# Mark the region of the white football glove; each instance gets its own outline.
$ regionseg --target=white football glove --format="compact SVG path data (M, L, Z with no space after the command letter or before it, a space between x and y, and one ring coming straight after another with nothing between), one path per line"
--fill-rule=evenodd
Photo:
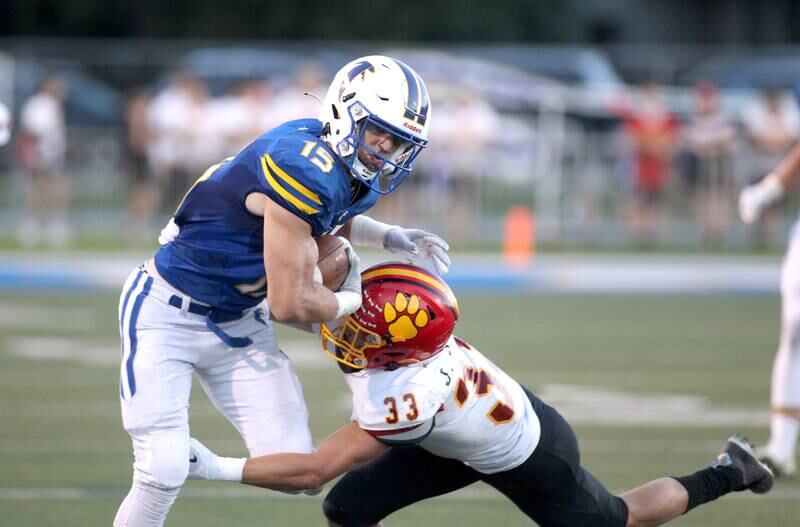
M218 456L209 449L197 439L191 437L190 442L190 459L188 479L203 480L216 480L220 479L220 470L218 464Z
M412 263L438 275L443 276L448 272L451 262L447 253L449 246L446 241L436 235L420 229L407 229L400 227L393 227L385 233L383 244L385 249L393 253L402 255Z
M349 270L341 287L335 294L339 303L335 319L352 313L359 309L362 300L361 285L361 278L359 266L360 259L350 243L348 241L345 249L347 254L350 266Z
M180 229L175 222L173 216L161 231L158 239L158 243L163 246L171 242L176 238L180 231Z
M739 214L743 222L747 224L751 224L760 218L763 212L772 204L780 199L784 194L784 188L777 176L770 174L758 183L743 188L740 193L738 202Z

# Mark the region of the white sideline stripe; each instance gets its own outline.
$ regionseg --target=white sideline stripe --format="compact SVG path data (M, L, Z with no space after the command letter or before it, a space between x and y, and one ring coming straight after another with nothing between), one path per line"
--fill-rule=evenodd
M596 254L538 255L534 264L520 271L510 269L503 263L501 254L458 253L456 262L450 272L452 280L470 284L485 283L487 277L494 279L517 276L524 288L551 291L603 292L608 291L643 291L695 293L700 292L737 291L777 293L780 270L780 259L776 257L669 255ZM0 265L19 279L12 284L9 280L0 284L0 289L17 283L35 281L37 276L54 278L59 282L87 287L103 287L118 291L130 270L147 258L149 253L132 253L122 254L99 251L79 251L55 253L4 252L0 256ZM381 261L380 252L366 251L361 260L365 268Z
M0 500L23 501L46 500L87 501L99 499L122 498L129 489L109 488L102 490L73 487L41 488L0 488ZM234 485L229 488L202 489L198 488L182 488L180 495L180 500L238 499L293 499L298 500L307 499L320 500L323 496L310 497L302 495L291 495L243 486ZM800 501L800 488L777 488L764 495L756 495L749 492L741 492L728 494L724 499L747 500L753 499L777 501ZM461 501L468 500L507 500L504 496L492 489L477 487L463 489L435 499ZM621 490L612 490L617 495Z
M95 311L91 309L70 307L69 309L21 305L16 303L0 302L0 327L12 329L16 331L32 329L40 332L43 328L48 329L87 331L95 328L93 321L96 315Z

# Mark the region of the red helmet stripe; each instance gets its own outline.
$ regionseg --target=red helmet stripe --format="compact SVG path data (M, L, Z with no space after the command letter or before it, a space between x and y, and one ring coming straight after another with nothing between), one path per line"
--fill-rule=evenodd
M452 304L458 313L458 306L456 298L448 286L441 281L427 274L413 269L393 266L394 267L383 267L366 272L362 276L362 282L366 282L373 279L403 277L417 280L439 292L442 296Z

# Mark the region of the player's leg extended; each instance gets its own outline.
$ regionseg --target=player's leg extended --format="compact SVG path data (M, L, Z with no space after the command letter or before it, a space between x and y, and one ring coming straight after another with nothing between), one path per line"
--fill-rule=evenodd
M541 434L539 443L531 456L519 466L504 472L482 476L483 480L504 494L527 515L543 527L587 525L598 527L622 527L626 525L627 509L625 502L620 498L611 494L602 484L580 466L580 457L577 439L571 427L559 413L532 394L527 392L541 425Z
M391 449L378 459L344 475L329 492L323 504L323 511L330 525L344 527L378 525L381 520L399 509L428 498L445 494L464 487L479 480L480 474L458 461L435 456L419 447L397 447Z
M755 493L764 493L772 489L773 477L769 469L758 461L752 448L747 440L737 434L729 438L716 460L708 467L687 476L676 478L661 478L626 492L622 496L629 508L628 525L645 527L660 525L685 513L700 505L714 500L730 492L749 490Z
M135 458L132 488L119 508L114 521L114 527L149 527L162 525L188 473L189 440L188 411L192 367L189 361L181 360L181 340L191 339L189 335L170 327L169 320L179 312L152 297L160 286L144 272L135 271L127 281L120 300L120 324L122 354L120 392L123 423L132 440Z
M252 313L239 321L222 327L233 335L250 337L253 342L249 347L224 349L220 353L203 357L196 365L201 384L218 410L231 422L241 435L252 457L279 452L309 453L314 449L308 423L308 413L299 380L289 359L279 348L273 327L263 314L256 317Z
M789 247L783 263L781 282L781 330L779 348L773 364L771 388L771 399L772 411L769 443L765 447L758 449L757 454L776 470L776 475L782 476L794 474L796 465L795 461L796 445L800 428L800 230L795 226L792 231Z
M737 436L731 438L716 461L709 467L684 478L661 478L626 493L620 497L614 496L596 479L580 465L577 441L571 427L555 410L529 394L534 408L540 420L542 433L539 444L533 454L521 465L509 471L482 477L485 481L505 494L523 511L543 527L583 525L616 527L629 526L639 527L660 525L703 503L711 501L728 492L750 489L754 492L766 492L771 487L772 477L767 468L760 464L746 441Z

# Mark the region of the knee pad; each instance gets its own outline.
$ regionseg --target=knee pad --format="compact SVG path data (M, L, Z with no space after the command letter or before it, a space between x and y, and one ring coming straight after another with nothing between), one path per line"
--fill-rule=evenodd
M147 485L163 489L171 489L181 487L188 476L190 451L189 434L187 430L165 430L151 432L142 437L134 437L134 447L136 460L134 464L135 479Z

